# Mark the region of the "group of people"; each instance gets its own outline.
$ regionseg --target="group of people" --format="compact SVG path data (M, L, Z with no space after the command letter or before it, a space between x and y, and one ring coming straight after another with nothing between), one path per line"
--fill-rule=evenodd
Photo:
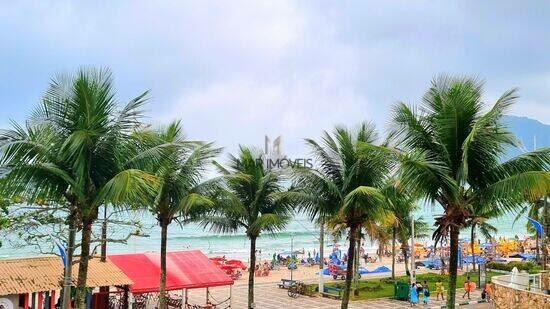
M259 277L264 276L268 276L270 271L271 267L267 261L264 261L264 262L260 264L256 264L255 269L255 276Z
M429 286L426 280L422 283L412 282L409 288L409 301L411 306L416 306L419 302L421 295L423 304L427 305L429 301L430 295L430 291ZM493 283L489 280L485 285L482 294L482 298L489 302L490 302L493 296ZM475 283L470 280L469 276L463 286L465 291L462 297L463 298L467 297L470 301L470 293L474 291L476 287ZM441 279L437 279L439 280L435 283L436 295L436 301L441 297L442 300L445 300L444 295L445 291Z
M430 295L430 292L429 287L427 281L423 281L425 282L423 284L414 282L411 285L409 289L409 299L411 306L416 306L419 302L419 296L422 295L422 298L423 304L428 304Z

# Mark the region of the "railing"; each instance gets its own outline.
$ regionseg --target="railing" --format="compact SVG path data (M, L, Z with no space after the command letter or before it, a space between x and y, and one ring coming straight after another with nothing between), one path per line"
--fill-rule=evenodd
M520 290L524 290L529 291L541 293L542 291L541 278L541 274L536 274L518 273L514 280L512 274L508 275L496 276L492 277L492 281L497 284Z

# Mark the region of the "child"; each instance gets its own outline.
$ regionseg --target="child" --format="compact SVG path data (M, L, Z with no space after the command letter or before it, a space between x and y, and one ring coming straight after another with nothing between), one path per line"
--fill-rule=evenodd
M427 282L428 281L424 281L423 288L423 304L427 305L428 303L430 294L429 289Z
M443 282L442 284L441 279L438 279L438 280L435 285L436 285L436 297L438 301L441 294L441 299L444 300L444 291Z
M416 305L418 302L418 294L417 290L416 283L412 283L409 292L409 298L411 306L416 306Z

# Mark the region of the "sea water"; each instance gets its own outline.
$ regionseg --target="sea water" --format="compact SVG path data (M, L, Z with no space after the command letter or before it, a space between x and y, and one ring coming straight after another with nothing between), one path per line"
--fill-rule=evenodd
M195 223L181 225L174 221L168 228L168 238L167 242L168 250L177 250L198 249L210 256L223 256L248 260L249 254L249 241L243 231L239 231L233 234L223 234L215 233ZM273 254L291 250L303 250L307 256L308 251L312 256L319 248L319 227L305 215L298 214L289 223L284 230L272 234L264 233L257 239L257 258L270 260ZM128 219L139 220L143 227L142 234L147 237L131 237L126 244L118 243L108 243L108 254L160 251L160 229L153 216L145 212L122 214ZM525 237L527 220L523 218L514 223L515 215L511 214L489 222L498 228L497 236L512 237L517 235L521 238ZM41 254L35 246L27 246L15 248L11 245L16 239L16 235L10 235L11 241L4 239L3 245L0 249L0 258L22 256L35 256ZM441 214L441 208L436 206L426 206L415 212L415 218L422 217L428 224L430 228L429 237L416 240L426 245L431 244L431 235L434 229L433 225L434 217ZM335 240L329 232L325 234L325 253L333 250L335 244L339 245L341 249L346 250L346 244L345 239ZM123 238L133 229L117 226L109 226L109 238ZM376 254L377 244L367 238L363 243L363 247L367 253ZM469 230L462 230L460 237L468 240L470 236ZM43 248L53 247L53 242L41 244ZM95 232L99 236L98 226Z

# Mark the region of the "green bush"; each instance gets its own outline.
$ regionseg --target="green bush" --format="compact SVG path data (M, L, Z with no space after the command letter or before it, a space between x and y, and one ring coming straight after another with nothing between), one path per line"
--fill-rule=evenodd
M520 271L526 271L529 273L537 273L541 270L540 266L533 262L528 262L512 261L507 263L503 263L491 262L487 263L487 268L492 269L506 271L511 271L515 267Z

